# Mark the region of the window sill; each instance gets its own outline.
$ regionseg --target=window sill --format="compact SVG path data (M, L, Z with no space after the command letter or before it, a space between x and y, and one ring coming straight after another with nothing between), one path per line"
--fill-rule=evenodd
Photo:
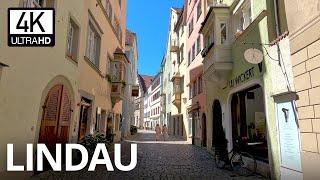
M77 58L75 58L71 55L66 54L65 57L69 60L76 64L78 64L78 62Z
M93 69L102 77L104 77L102 74L102 73L99 68L100 67L98 67L94 64L93 63L87 56L84 56L84 59L92 68Z

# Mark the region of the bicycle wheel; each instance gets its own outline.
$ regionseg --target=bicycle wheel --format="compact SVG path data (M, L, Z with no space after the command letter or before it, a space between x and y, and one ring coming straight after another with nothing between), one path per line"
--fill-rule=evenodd
M216 167L218 167L220 169L224 168L226 163L224 158L219 153L215 153L214 158Z
M240 152L237 152L233 154L230 161L231 161L231 164L232 168L238 175L243 176L248 176L253 175L256 171L256 166L257 166L255 158L251 154L244 152L238 153Z

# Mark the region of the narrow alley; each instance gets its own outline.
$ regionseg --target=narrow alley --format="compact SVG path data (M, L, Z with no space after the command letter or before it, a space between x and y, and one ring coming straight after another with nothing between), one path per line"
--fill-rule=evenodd
M138 162L136 167L134 170L127 172L121 172L116 170L113 172L106 172L105 166L98 166L95 172L88 172L85 170L80 172L66 173L52 172L47 172L32 178L35 179L98 179L124 180L129 179L166 180L207 180L218 179L216 180L225 179L250 179L254 180L259 179L264 179L258 175L247 177L240 176L228 170L216 169L213 157L206 149L194 146L179 138L175 137L169 137L168 141L155 141L155 135L153 131L141 130L138 133L122 143L122 163L125 165L130 163L129 147L131 143L138 143ZM110 153L110 158L113 159L113 153Z

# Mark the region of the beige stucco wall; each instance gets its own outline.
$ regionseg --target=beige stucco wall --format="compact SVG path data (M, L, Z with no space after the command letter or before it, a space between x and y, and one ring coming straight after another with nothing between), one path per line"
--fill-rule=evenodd
M99 107L108 112L113 112L117 114L121 114L122 108L122 101L118 102L114 107L112 107L110 95L111 91L111 85L105 77L109 73L107 68L109 63L108 60L108 56L113 57L114 52L117 47L124 48L125 38L125 17L126 11L123 10L126 8L126 1L121 1L121 9L117 1L110 1L111 5L113 9L113 12L118 19L122 29L122 41L118 40L115 33L112 25L105 14L102 4L99 4L95 1L84 1L84 7L82 13L83 13L82 20L82 27L80 36L82 44L79 51L81 52L79 64L80 73L80 77L79 90L83 91L93 97L92 102L93 104L91 117L89 123L88 121L87 133L93 133L95 125L96 115L96 109ZM88 30L89 16L91 17L100 30L101 41L99 63L99 67L97 67L90 62L85 56L86 50L86 43ZM120 139L120 131L114 129L116 134L116 140L119 141ZM115 128L115 121L114 126Z
M69 138L71 142L77 134L73 130L77 123L78 115L77 117L78 107L74 105L78 97L78 83L77 81L79 76L78 65L65 57L66 48L66 39L69 20L69 15L73 16L76 21L80 22L83 6L78 0L71 0L61 3L61 1L56 4L56 43L55 47L43 48L21 48L13 47L9 48L7 45L7 7L19 7L19 0L2 0L0 3L0 20L3 24L0 27L0 60L11 67L3 69L0 85L0 120L1 124L0 137L0 180L5 174L1 171L5 171L6 163L6 143L14 143L15 154L14 161L17 164L25 164L25 151L27 143L37 143L39 131L41 123L42 107L44 101L50 88L56 84L62 83L67 87L72 99L72 107L73 111L71 121Z

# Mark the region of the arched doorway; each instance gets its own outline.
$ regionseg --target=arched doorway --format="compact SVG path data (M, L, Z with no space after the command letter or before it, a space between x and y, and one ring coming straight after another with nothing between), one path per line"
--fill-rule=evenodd
M206 116L204 113L202 116L202 146L205 147L207 146L207 135L206 120Z
M44 103L42 107L43 111L40 130L39 135L39 143L43 143L47 146L50 151L54 151L55 147L55 144L59 143L64 144L68 142L69 136L69 130L71 115L71 100L68 92L65 86L61 84L56 85L50 89L47 95Z
M212 146L221 150L226 150L227 148L225 133L223 129L222 122L222 111L220 103L218 100L215 100L213 104L213 116L212 141Z

